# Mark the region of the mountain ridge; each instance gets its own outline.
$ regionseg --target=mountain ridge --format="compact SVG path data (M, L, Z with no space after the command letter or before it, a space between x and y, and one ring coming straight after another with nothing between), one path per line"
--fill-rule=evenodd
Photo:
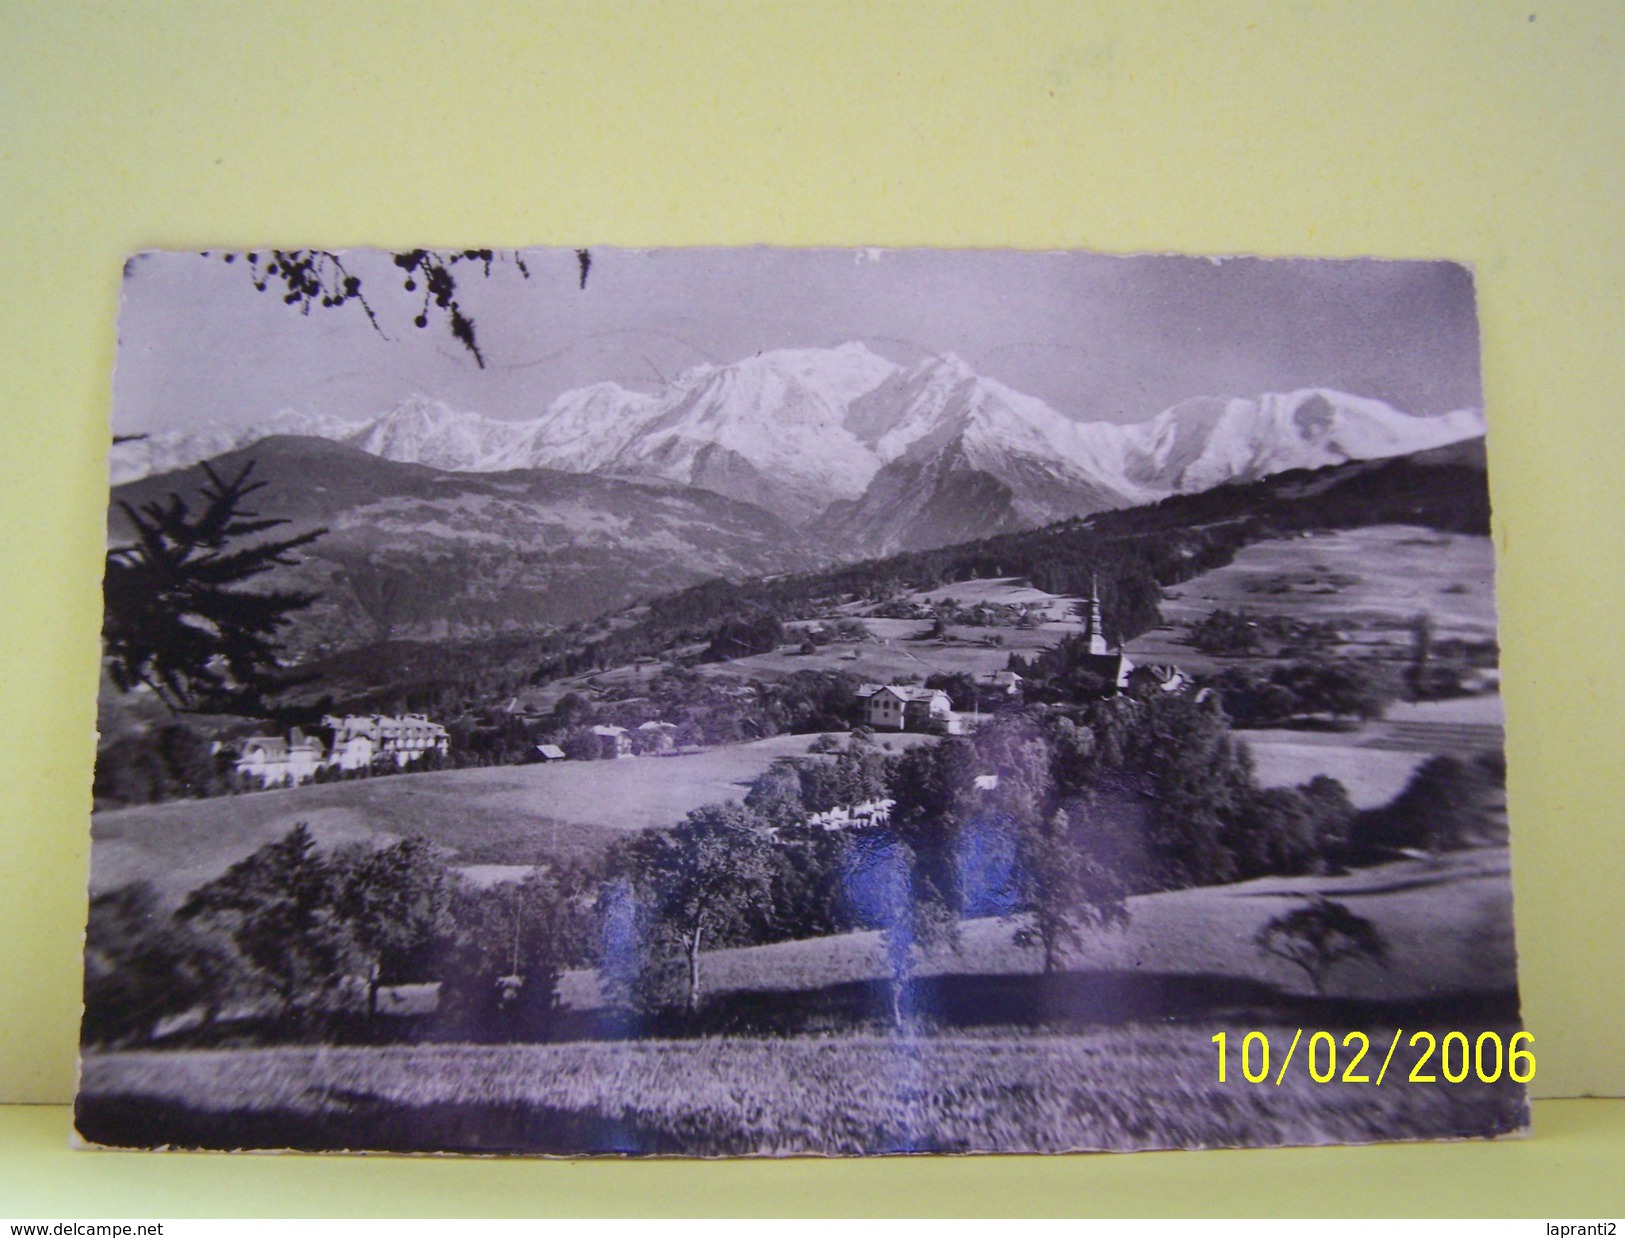
M288 645L302 655L385 639L502 633L577 622L705 579L769 575L822 563L797 531L772 513L705 490L656 479L634 481L558 471L456 472L383 459L354 446L310 436L272 436L207 462L222 477L254 464L253 479L267 484L250 501L258 516L288 520L287 534L326 528L324 535L298 553L298 564L275 571L275 586L319 593L319 603L295 615ZM108 531L112 542L128 540L132 527L121 503L137 508L176 493L193 502L208 478L202 464L113 488Z
M952 352L900 366L855 341L835 348L770 350L733 363L693 366L652 395L602 381L563 393L534 419L504 422L416 394L380 416L360 423L286 409L252 429L209 426L115 446L109 460L114 483L184 466L286 431L344 442L380 458L470 474L535 469L623 478L656 477L708 490L771 510L810 533L862 554L914 548L1142 503L1293 469L1408 454L1483 434L1482 414L1469 408L1431 417L1412 416L1376 400L1320 386L1250 397L1197 397L1135 424L1080 420L982 374Z

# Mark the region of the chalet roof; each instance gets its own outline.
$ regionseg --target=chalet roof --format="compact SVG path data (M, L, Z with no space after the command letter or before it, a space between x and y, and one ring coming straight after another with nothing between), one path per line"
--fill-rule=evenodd
M544 759L553 760L565 759L565 754L560 746L553 744L537 744L537 751Z
M404 734L429 735L436 738L448 737L449 733L443 725L432 721L422 714L376 715L347 715L342 718L331 715L324 717L322 725L333 729L337 740L341 741L358 734L364 734L374 738L398 737Z
M906 702L929 702L939 698L946 700L950 699L947 692L941 689L932 689L915 686L905 686L893 688Z
M676 724L661 720L650 720L639 725L637 729L640 731L649 732L659 730L678 730Z
M947 699L947 693L940 689L931 689L915 685L894 685L866 684L861 686L856 695L859 700L867 700L883 692L890 693L902 702L928 702L940 697Z
M307 737L297 726L291 732L289 737L277 736L251 736L242 740L239 746L240 756L246 759L253 753L261 753L268 758L276 760L286 759L292 751L305 751L324 756L326 749L321 740L315 737Z
M628 729L615 725L608 725L598 724L591 728L593 734L604 737L618 737L626 734Z
M1192 685L1190 679L1179 666L1168 664L1143 664L1132 668L1130 675L1131 680L1152 685L1162 692L1170 694L1182 692Z

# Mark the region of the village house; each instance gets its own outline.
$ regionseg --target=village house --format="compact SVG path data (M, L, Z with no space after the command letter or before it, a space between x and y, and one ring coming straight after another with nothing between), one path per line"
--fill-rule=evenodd
M536 750L539 760L544 763L549 763L566 760L566 753L559 745L548 743L536 745Z
M658 754L671 751L675 748L678 729L675 724L661 720L649 720L637 726L636 749L641 754Z
M912 685L886 685L871 683L860 686L856 694L865 724L873 728L899 731L931 729L935 725L954 731L958 722L949 695L941 689L930 689Z
M616 759L633 755L633 747L631 738L626 728L615 725L600 725L592 726L591 732L597 739L600 745L600 757L604 759Z
M1187 691L1193 682L1178 666L1166 664L1143 664L1133 668L1128 677L1128 687L1137 693L1148 694L1152 692L1175 694Z
M336 734L327 762L329 766L346 773L370 770L374 757L374 742L368 734L350 733L341 740Z
M336 754L342 752L349 764L341 764L340 768L359 770L364 753L366 766L388 757L401 769L429 752L436 752L443 756L449 753L449 731L420 713L394 716L370 715L325 716L321 724L333 731L333 749Z
M975 681L978 692L1003 695L1007 697L1016 697L1022 695L1024 679L1019 673L1007 669L992 671Z
M320 739L307 736L296 726L288 736L256 736L243 740L233 770L243 782L257 782L260 788L295 786L312 780L325 761L326 751Z
M852 828L871 828L888 824L896 801L889 798L875 798L850 806L839 806L809 816L806 822L808 826L828 832L835 832Z

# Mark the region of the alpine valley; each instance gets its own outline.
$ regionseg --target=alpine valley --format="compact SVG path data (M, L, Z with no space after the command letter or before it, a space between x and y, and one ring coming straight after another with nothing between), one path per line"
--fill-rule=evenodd
M203 460L224 473L254 462L262 513L330 531L289 574L324 598L300 623L305 648L331 648L393 636L488 632L589 618L709 577L744 578L952 544L1302 469L1417 453L1483 435L1482 414L1470 408L1427 418L1331 389L1189 400L1134 425L1080 419L986 377L952 354L899 365L858 342L835 348L767 351L730 364L697 366L652 393L603 382L566 392L532 420L503 420L417 396L366 422L288 409L251 427L209 425L122 442L112 448L113 538L128 530L116 501L138 504L201 487Z
M299 553L300 563L273 573L275 586L316 593L318 602L294 615L287 646L304 657L399 637L430 638L473 636L567 624L623 608L641 599L722 575L735 579L809 567L824 560L807 552L803 536L767 511L705 490L656 479L633 481L533 468L496 473L457 472L378 458L345 443L279 434L217 457L208 464L224 478L253 465L252 480L265 483L250 502L258 516L288 520L293 535L322 527L326 534ZM139 509L177 493L193 504L209 479L202 464L117 486L109 519L111 541L128 542L133 528L121 504Z

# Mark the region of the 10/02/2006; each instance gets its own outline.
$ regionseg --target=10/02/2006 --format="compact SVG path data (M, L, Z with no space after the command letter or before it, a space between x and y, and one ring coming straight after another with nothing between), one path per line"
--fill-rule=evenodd
M1536 1067L1532 1033L1520 1030L1504 1040L1500 1032L1486 1030L1475 1037L1458 1030L1448 1032L1441 1038L1428 1030L1412 1032L1407 1044L1418 1053L1407 1078L1415 1083L1462 1083L1471 1078L1490 1084L1505 1076L1518 1084L1532 1080ZM1315 1083L1345 1082L1382 1084L1405 1033L1396 1028L1375 1080L1363 1064L1371 1050L1370 1038L1364 1031L1347 1031L1340 1044L1347 1056L1340 1076L1338 1071L1339 1043L1334 1033L1322 1030L1311 1033L1305 1057L1309 1076ZM1261 1031L1249 1031L1240 1040L1241 1077L1252 1084L1271 1081L1269 1036ZM1218 1083L1229 1082L1227 1066L1229 1033L1219 1032L1211 1038L1218 1051ZM1273 1080L1277 1086L1283 1081L1305 1032L1298 1028ZM1433 1071L1434 1054L1438 1054L1438 1074Z

